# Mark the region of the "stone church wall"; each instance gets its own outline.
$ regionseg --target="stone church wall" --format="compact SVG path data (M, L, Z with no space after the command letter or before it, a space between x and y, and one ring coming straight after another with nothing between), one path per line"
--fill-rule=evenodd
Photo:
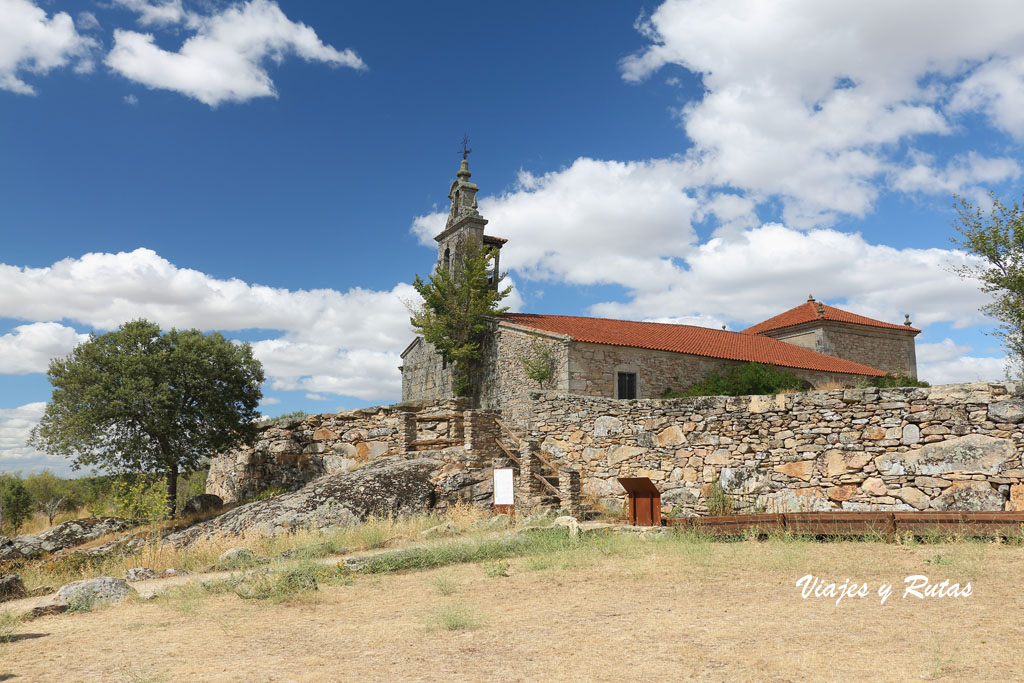
M421 339L411 347L403 359L402 374L402 401L413 401L434 402L452 399L452 369L444 365L441 358L432 345Z
M514 424L521 423L528 418L530 407L530 393L539 390L554 390L564 392L569 390L568 370L570 342L562 336L524 331L505 325L499 326L484 350L483 371L480 384L482 391L479 408L502 410L504 419ZM532 359L539 363L546 356L550 361L551 377L543 382L530 378L524 359Z
M583 395L616 398L617 372L632 372L637 374L637 398L658 398L668 389L682 390L698 382L708 374L744 364L736 361L662 351L588 343L574 342L569 359L569 393ZM793 368L783 368L810 382L812 386L853 385L865 382L862 376L804 370Z
M864 364L894 374L917 377L914 336L903 331L824 322L806 326L769 332L765 335L821 353Z
M713 397L661 400L623 400L539 392L532 394L533 416L529 433L558 464L580 470L585 495L621 501L625 498L617 477L649 476L663 493L662 502L684 514L707 514L706 495L716 480L744 511L1024 509L1024 464L1022 460L1024 408L1024 385L978 383L921 388L831 390L773 396Z

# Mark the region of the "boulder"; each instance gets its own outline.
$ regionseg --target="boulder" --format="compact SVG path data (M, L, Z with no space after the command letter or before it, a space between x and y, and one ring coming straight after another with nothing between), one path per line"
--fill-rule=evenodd
M0 536L0 560L23 559L35 559L47 553L54 553L77 546L105 535L122 531L132 526L129 521L121 519L109 518L89 518L66 521L40 533L12 538Z
M86 610L98 604L117 604L138 593L125 580L112 577L100 577L73 582L62 586L51 600L35 609L43 608L41 614L49 614L58 613L79 607ZM36 610L32 610L31 615L38 616Z
M931 501L932 508L939 510L990 511L998 511L1003 509L1005 501L1002 495L986 481L956 481L940 495Z
M1012 440L974 434L925 445L918 449L900 453L888 453L875 460L878 471L889 476L918 475L933 476L951 472L997 474L1002 465L1016 457L1016 450Z
M239 506L214 518L166 536L163 542L181 546L208 537L235 537L248 533L274 536L299 529L320 528L353 525L374 514L389 515L407 515L427 512L460 499L466 500L482 494L474 489L485 471L480 469L476 476L464 468L445 469L445 463L429 458L402 460L392 457L379 460L352 471L322 476L296 491Z
M206 514L219 511L223 508L224 502L219 496L212 494L201 494L190 498L186 501L182 509L182 513L186 515L195 515Z
M27 596L27 592L21 579L18 574L11 574L0 577L0 602L22 598Z

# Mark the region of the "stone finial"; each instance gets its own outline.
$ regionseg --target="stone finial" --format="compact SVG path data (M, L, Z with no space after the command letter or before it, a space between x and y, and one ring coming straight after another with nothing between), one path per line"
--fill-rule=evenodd
M808 297L807 301L810 302L814 302L815 300L813 294L809 294Z
M905 313L905 320L903 324L909 327L909 326L913 325L912 324L910 320L910 316L909 313Z
M824 318L825 313L823 304L819 302L818 305L817 310L817 314L818 318Z
M464 159L460 161L460 168L456 175L459 178L463 180L468 181L471 176L471 174L468 168L468 160Z

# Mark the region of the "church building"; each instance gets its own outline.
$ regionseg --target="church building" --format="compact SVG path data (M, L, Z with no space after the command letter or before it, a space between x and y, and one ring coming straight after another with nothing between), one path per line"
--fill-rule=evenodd
M479 408L502 409L509 419L517 419L531 391L554 390L564 393L625 399L658 397L667 389L684 389L713 372L751 361L785 368L815 386L849 386L889 373L916 377L915 336L921 332L910 325L909 317L901 324L883 322L823 304L810 297L806 302L739 332L684 325L545 314L507 313L495 318L489 343L485 349L477 398ZM449 193L451 205L445 228L437 237L439 266L458 267L464 245L471 240L494 249L496 270L501 247L508 240L483 233L487 222L477 209L478 186L470 181L468 163L464 158ZM402 352L402 401L435 401L451 397L451 371L430 344L418 337Z

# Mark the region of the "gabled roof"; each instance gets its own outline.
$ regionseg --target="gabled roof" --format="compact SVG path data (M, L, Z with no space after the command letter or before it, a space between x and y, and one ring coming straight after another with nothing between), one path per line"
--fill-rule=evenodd
M742 333L756 335L771 331L799 325L820 320L857 324L879 328L907 331L917 334L921 331L908 325L888 323L852 313L811 300L802 304L742 331ZM823 315L819 317L819 304L822 308Z
M570 316L514 313L507 313L500 316L503 322L556 334L566 335L576 341L674 352L714 358L761 363L793 368L827 372L875 376L883 376L884 372L862 364L822 354L772 338L695 326Z

